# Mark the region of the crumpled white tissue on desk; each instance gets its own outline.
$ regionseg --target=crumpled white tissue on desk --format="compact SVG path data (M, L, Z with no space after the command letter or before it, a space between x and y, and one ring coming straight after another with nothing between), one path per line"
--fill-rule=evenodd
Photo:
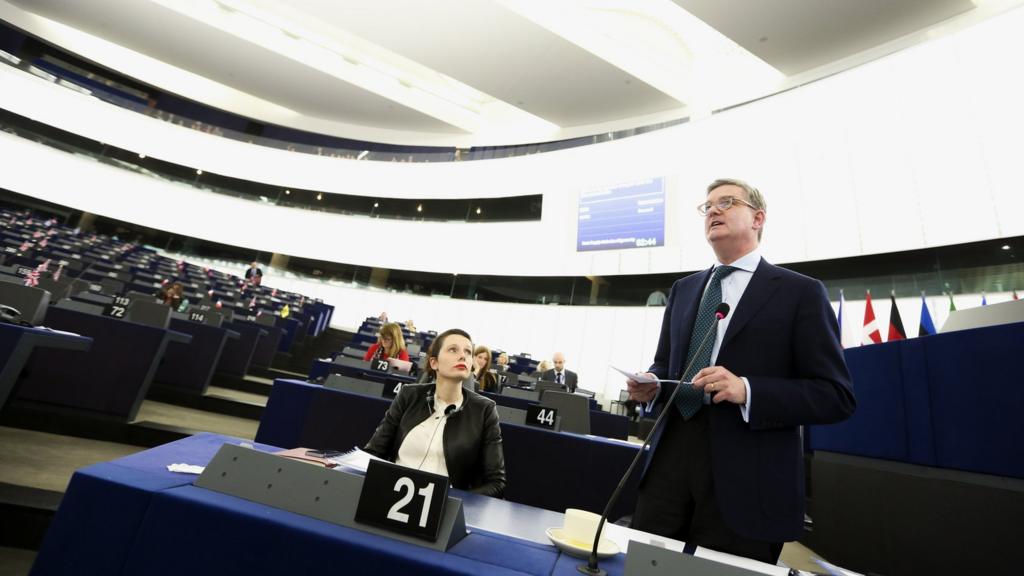
M172 472L175 472L191 474L202 474L205 468L206 467L182 463L175 463L167 466L167 469Z

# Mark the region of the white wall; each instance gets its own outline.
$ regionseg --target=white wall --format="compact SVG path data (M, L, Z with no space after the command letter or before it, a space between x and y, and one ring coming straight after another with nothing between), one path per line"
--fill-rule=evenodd
M525 157L460 163L406 164L348 161L262 148L203 134L127 112L0 66L0 106L118 146L205 170L288 186L392 197L473 197L544 193L542 222L505 224L412 223L293 211L194 192L188 202L224 210L245 226L206 226L173 210L151 211L156 198L186 194L139 181L113 192L101 183L113 177L94 165L91 171L76 166L75 207L169 231L303 257L381 267L464 273L507 273L504 260L472 258L428 259L423 256L461 243L468 252L517 254L531 261L532 275L655 273L702 268L711 257L701 238L701 221L693 211L707 182L723 174L743 177L762 189L770 205L764 252L771 261L782 263L947 245L1024 233L1020 134L1024 132L1024 78L1004 56L1024 53L1024 10L1016 10L968 29L813 84L690 124L624 140ZM579 191L652 176L666 176L669 237L664 247L600 253L575 253L575 202ZM30 187L14 188L47 199L66 198L68 179L9 174L5 168L0 184L29 179ZM366 251L363 238L416 238L416 250ZM15 169L32 170L40 155L7 145Z
M288 209L213 194L128 172L0 134L0 187L94 213L184 235L271 252L360 265L451 273L508 274L507 258L480 258L479 254L507 254L530 263L531 275L605 275L702 269L712 261L693 208L703 197L703 185L722 174L745 178L764 190L770 207L763 254L777 263L896 251L1024 234L1024 172L1020 141L1024 126L1024 80L1007 54L1024 54L1024 10L1016 10L992 21L825 80L691 124L615 142L519 158L444 164L398 164L345 161L263 149L202 134L123 111L0 66L0 107L112 144L211 171L289 186L396 197L474 197L543 192L544 213L542 222L481 224L392 221ZM297 289L337 305L339 323L352 326L367 315L386 308L393 318L413 317L421 327L466 327L479 342L545 356L560 347L588 386L615 391L622 380L609 374L608 364L642 368L649 363L660 324L660 310L640 308L536 306L455 301L323 286ZM578 191L653 176L666 176L667 246L627 252L575 253L575 204ZM917 305L909 301L903 316L908 330L915 333ZM881 326L886 326L889 306L883 300L875 308ZM402 240L379 251L373 244L384 237ZM852 318L862 318L854 302L848 302ZM933 303L939 326L944 308Z

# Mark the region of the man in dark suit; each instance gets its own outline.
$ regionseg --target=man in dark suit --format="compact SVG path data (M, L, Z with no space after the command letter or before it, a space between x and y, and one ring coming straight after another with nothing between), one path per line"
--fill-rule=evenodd
M566 390L571 393L575 392L578 384L578 377L576 373L565 369L565 359L564 354L560 352L556 352L552 358L554 368L545 372L541 375L541 379L547 381L551 381L565 386Z
M838 422L850 416L856 406L839 339L837 323L821 282L772 265L761 258L758 249L766 218L766 205L759 191L740 180L723 179L713 182L699 211L704 217L704 233L717 258L713 268L680 279L672 286L655 357L647 377L683 381L672 405L665 405L677 384L627 382L631 399L647 402L650 409L671 411L654 435L639 490L632 527L710 548L776 564L784 542L799 538L804 520L804 483L800 426ZM715 326L715 309L722 301L730 305L732 311ZM699 344L711 332L704 348Z

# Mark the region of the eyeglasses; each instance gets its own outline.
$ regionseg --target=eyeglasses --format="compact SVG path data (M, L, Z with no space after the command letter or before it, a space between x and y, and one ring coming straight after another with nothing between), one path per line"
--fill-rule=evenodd
M732 196L723 196L713 203L711 202L705 202L697 206L697 211L701 216L705 216L713 206L717 208L721 211L725 211L729 209L736 203L747 206L756 210L760 210L757 207L739 198Z

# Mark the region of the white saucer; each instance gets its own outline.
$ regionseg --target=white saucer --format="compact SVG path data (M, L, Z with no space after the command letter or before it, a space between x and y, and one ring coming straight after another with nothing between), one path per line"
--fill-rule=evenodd
M565 538L563 528L559 527L553 527L546 530L546 534L555 546L563 552L572 556L585 559L588 558L592 550L593 542L583 542ZM618 547L614 542L607 538L602 537L599 543L597 554L598 558L607 558L618 554L620 551Z

